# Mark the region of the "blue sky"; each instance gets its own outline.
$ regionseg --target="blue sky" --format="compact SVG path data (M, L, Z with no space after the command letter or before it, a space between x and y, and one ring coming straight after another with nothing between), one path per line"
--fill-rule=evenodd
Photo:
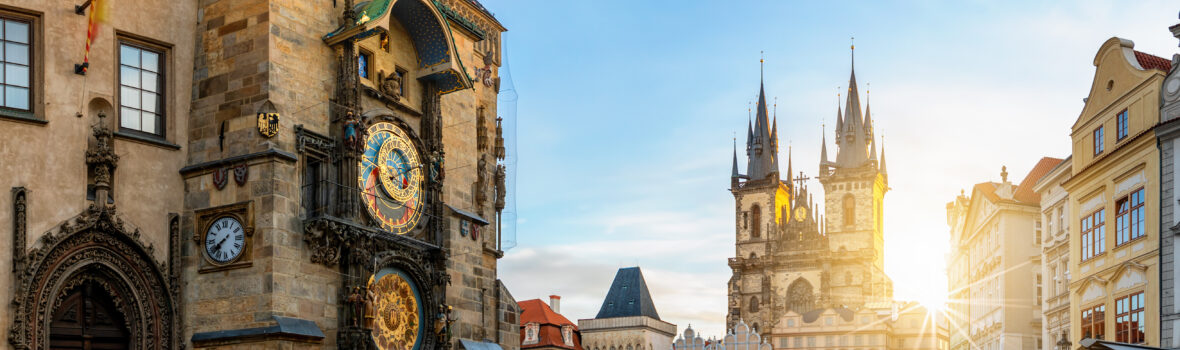
M506 60L518 93L517 170L518 245L501 260L500 275L518 301L562 294L562 313L572 319L593 318L618 267L641 265L662 318L683 328L690 324L705 336L723 333L728 257L733 257L733 196L727 191L734 133L746 127L747 107L758 91L760 52L764 52L767 98L777 101L781 146L793 145L795 170L816 173L822 124L834 125L838 87L848 88L850 37L855 36L857 80L861 91L871 90L873 117L885 138L892 191L886 197L886 265L899 298L920 299L945 287L943 263L947 242L944 205L963 189L982 181L999 181L1000 166L1007 165L1015 183L1043 156L1068 156L1070 126L1077 117L1092 81L1094 52L1113 35L1133 40L1137 49L1168 58L1179 50L1167 27L1178 22L1179 5L1162 0L1129 2L917 1L889 2L685 1L576 1L481 0L509 29L504 38Z

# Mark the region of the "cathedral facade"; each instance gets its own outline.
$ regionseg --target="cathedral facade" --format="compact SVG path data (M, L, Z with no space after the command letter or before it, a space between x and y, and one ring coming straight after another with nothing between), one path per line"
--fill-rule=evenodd
M741 174L735 145L731 178L731 191L735 198L736 256L728 261L733 274L728 286L727 327L747 325L775 348L830 348L883 349L888 348L945 349L947 336L946 320L917 304L893 301L892 281L884 272L884 247L883 216L884 196L890 190L883 146L879 152L869 107L861 107L854 68L843 107L838 107L835 135L836 156L829 158L825 134L821 145L818 175L814 178L794 173L789 148L785 173L780 172L776 118L768 114L764 88L760 87L757 109L748 128L746 146L746 172ZM822 203L815 203L806 181L817 179L824 194Z
M736 225L736 256L728 262L734 273L729 286L728 328L743 320L758 331L771 327L789 310L800 314L817 309L837 307L849 308L892 300L892 281L884 274L883 255L883 201L888 185L883 152L877 152L871 117L867 107L862 115L855 75L853 71L844 108L838 109L835 138L837 149L835 160L829 160L826 144L822 145L818 179L825 193L823 207L817 206L806 185L807 178L801 173L792 175L793 165L788 153L787 173L780 173L776 119L768 115L764 87L760 88L755 118L748 127L746 147L746 174L739 173L737 152L735 148L731 180L731 191L735 197ZM820 208L827 208L826 215L819 215Z

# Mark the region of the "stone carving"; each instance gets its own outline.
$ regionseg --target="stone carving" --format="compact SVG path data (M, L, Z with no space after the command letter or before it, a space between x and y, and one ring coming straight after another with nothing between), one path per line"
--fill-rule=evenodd
M20 271L24 270L26 240L27 190L23 187L12 187L13 209L13 235L12 270L14 274Z
M488 133L487 122L485 114L486 107L481 106L477 113L478 115L476 125L477 140L478 150L482 152L490 150L490 139Z
M815 307L815 303L812 285L807 281L801 278L793 282L788 289L787 296L789 303L788 309L801 314L811 310Z
M380 92L387 97L395 101L399 101L402 97L402 78L401 74L395 71L387 76L383 70L378 73L378 80L380 83Z
M86 151L86 164L92 169L94 176L95 202L102 206L107 204L108 193L111 187L112 179L111 174L117 166L119 156L115 154L112 141L113 132L104 124L105 112L99 112L97 116L98 120L92 127L92 133L96 140L95 145Z
M228 168L224 167L220 167L212 170L212 179L213 183L218 190L220 190L224 188L228 182Z
M506 149L503 136L503 118L499 116L496 120L496 128L495 151L495 155L498 160L505 160L506 156Z
M497 165L495 179L496 200L495 205L496 211L499 212L505 208L506 204L506 194L507 190L506 183L506 165Z
M334 140L329 137L311 131L304 128L302 124L295 125L296 139L296 151L303 152L313 151L323 155L330 156L335 152L336 144Z
M116 301L115 309L124 316L127 328L131 333L132 348L141 349L176 349L179 330L175 322L176 306L171 292L178 280L164 274L168 266L154 260L154 247L142 243L139 230L128 226L116 215L115 209L98 202L79 215L64 222L54 231L47 232L40 240L41 244L28 255L29 266L18 274L13 303L15 318L9 333L9 341L15 349L35 350L48 349L48 321L54 310L71 289L86 282L94 282L102 286Z
M234 166L233 171L235 183L239 186L243 186L248 181L249 167L246 163L241 163Z
M485 157L481 156L480 157L477 164L476 174L477 172L477 180L474 187L474 198L477 210L483 211L482 210L487 199L488 175L488 162Z

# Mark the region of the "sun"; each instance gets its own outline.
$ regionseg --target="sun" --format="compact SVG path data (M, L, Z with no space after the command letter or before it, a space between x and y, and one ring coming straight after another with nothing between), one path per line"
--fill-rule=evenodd
M922 306L926 308L929 313L940 313L946 308L947 300L947 294L944 292L940 292L937 288L919 296L918 301Z

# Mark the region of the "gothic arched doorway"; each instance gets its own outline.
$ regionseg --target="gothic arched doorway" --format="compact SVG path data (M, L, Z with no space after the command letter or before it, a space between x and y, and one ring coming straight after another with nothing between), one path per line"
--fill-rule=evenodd
M113 298L95 282L86 282L71 291L54 311L50 326L49 343L51 349L103 349L120 350L129 348L130 340L123 316L116 308Z

